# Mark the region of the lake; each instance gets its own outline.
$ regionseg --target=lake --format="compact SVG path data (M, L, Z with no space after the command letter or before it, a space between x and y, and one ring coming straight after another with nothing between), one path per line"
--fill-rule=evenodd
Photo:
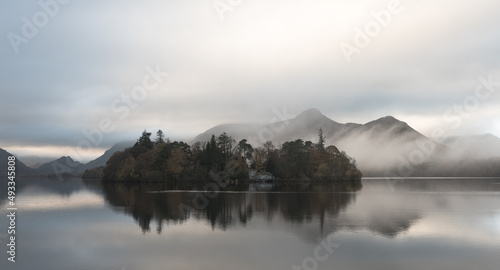
M16 246L16 263L7 261L8 202L5 194L0 195L0 239L2 250L0 269L128 270L151 269L240 269L349 269L419 269L498 269L500 264L500 179L487 178L468 179L444 178L400 179L364 178L361 184L300 184L286 185L231 183L223 188L213 185L180 185L152 184L148 185L102 184L95 181L71 180L17 179Z

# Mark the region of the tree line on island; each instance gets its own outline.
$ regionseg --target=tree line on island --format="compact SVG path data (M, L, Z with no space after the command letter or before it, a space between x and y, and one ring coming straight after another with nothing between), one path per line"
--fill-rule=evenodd
M255 148L245 139L237 142L225 132L218 136L212 135L209 142L197 142L190 146L184 142L178 141L171 142L160 129L157 133L155 139L151 141L151 133L145 130L134 146L113 154L107 162L106 166L86 171L82 178L99 178L103 181L112 182L129 182L208 181L214 173L225 180L233 179L245 180L249 179L249 171L264 172L272 175L275 179L283 181L326 181L330 182L353 181L361 181L362 173L356 168L356 162L344 152L339 151L334 145L325 147L325 138L321 129L318 133L318 143L300 140L288 141L277 147L269 140L261 146Z

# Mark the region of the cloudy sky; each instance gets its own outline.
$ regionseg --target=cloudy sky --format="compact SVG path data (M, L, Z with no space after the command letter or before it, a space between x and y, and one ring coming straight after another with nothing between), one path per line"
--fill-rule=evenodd
M346 1L324 0L192 0L188 1L74 0L4 1L0 13L0 92L0 147L20 155L68 155L80 146L78 159L85 160L100 155L105 148L122 139L137 138L144 129L155 131L161 128L170 138L187 140L217 124L237 122L269 122L277 110L292 115L314 106L335 121L364 123L388 115L398 117L429 137L436 128L444 128L449 135L492 133L500 137L500 75L500 2L496 0L459 1L445 0L354 0Z

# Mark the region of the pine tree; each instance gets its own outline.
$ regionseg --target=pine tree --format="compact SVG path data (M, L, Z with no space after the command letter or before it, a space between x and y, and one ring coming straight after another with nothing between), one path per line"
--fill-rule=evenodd
M320 128L318 132L318 144L317 142L316 146L318 150L319 151L324 152L325 150L325 136L324 136L322 128Z
M155 145L157 146L161 144L165 143L165 137L163 132L161 131L163 130L158 130L157 132L157 136L155 140Z
M139 155L148 151L154 148L154 143L150 140L151 133L144 130L141 136L134 145L132 149L134 157L138 157Z

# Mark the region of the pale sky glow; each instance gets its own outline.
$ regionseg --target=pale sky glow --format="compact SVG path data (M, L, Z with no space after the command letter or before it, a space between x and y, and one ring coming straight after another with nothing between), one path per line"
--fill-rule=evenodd
M63 155L78 158L78 161L89 161L103 154L108 148L94 148L86 149L77 152L74 147L64 146L56 146L20 145L15 145L17 146L8 147L8 150L17 155L26 157L27 156L47 157L48 158L57 159Z
M408 232L413 237L435 237L438 235L448 241L458 239L461 241L469 241L473 243L479 243L484 244L497 245L497 236L500 236L500 212L496 213L492 212L490 218L485 218L482 223L476 222L471 222L469 225L464 222L457 223L453 218L457 218L452 211L447 212L446 210L443 212L438 212L434 215L430 215L427 219L418 221L412 225ZM465 236L463 231L469 232Z
M492 76L494 82L500 81L500 31L500 2L491 0L467 1L398 0L401 12L392 15L387 25L357 54L351 54L349 64L340 46L343 42L355 46L356 27L364 31L366 24L377 22L371 13L387 12L391 0L361 0L347 1L313 0L242 1L220 17L211 0L181 1L84 1L74 0L59 6L57 11L33 37L24 37L25 17L32 22L33 16L43 11L37 0L24 1L7 1L0 12L0 92L0 147L18 154L25 149L57 157L66 154L62 149L73 147L86 138L82 131L96 129L102 119L111 119L115 129L106 135L89 157L123 139L136 139L144 128L153 131L161 128L170 138L188 140L217 124L237 122L268 122L273 116L272 110L286 107L296 114L310 108L317 108L335 121L364 123L388 115L393 115L425 134L440 124L443 114L473 94L480 77ZM491 93L451 135L491 133L500 137L498 119L500 115L500 86L498 91ZM117 108L124 108L123 95L130 95L133 88L142 85L148 67L158 67L168 75L139 102L135 102L126 117ZM24 43L13 44L12 34L24 39Z
M19 206L23 208L23 211L47 211L62 210L84 208L98 208L103 207L105 203L103 197L98 195L86 192L80 192L82 193L72 194L71 198L62 196L54 195L48 195L30 196L30 200L24 200L20 199L18 202ZM7 201L1 208L7 208L8 206Z

